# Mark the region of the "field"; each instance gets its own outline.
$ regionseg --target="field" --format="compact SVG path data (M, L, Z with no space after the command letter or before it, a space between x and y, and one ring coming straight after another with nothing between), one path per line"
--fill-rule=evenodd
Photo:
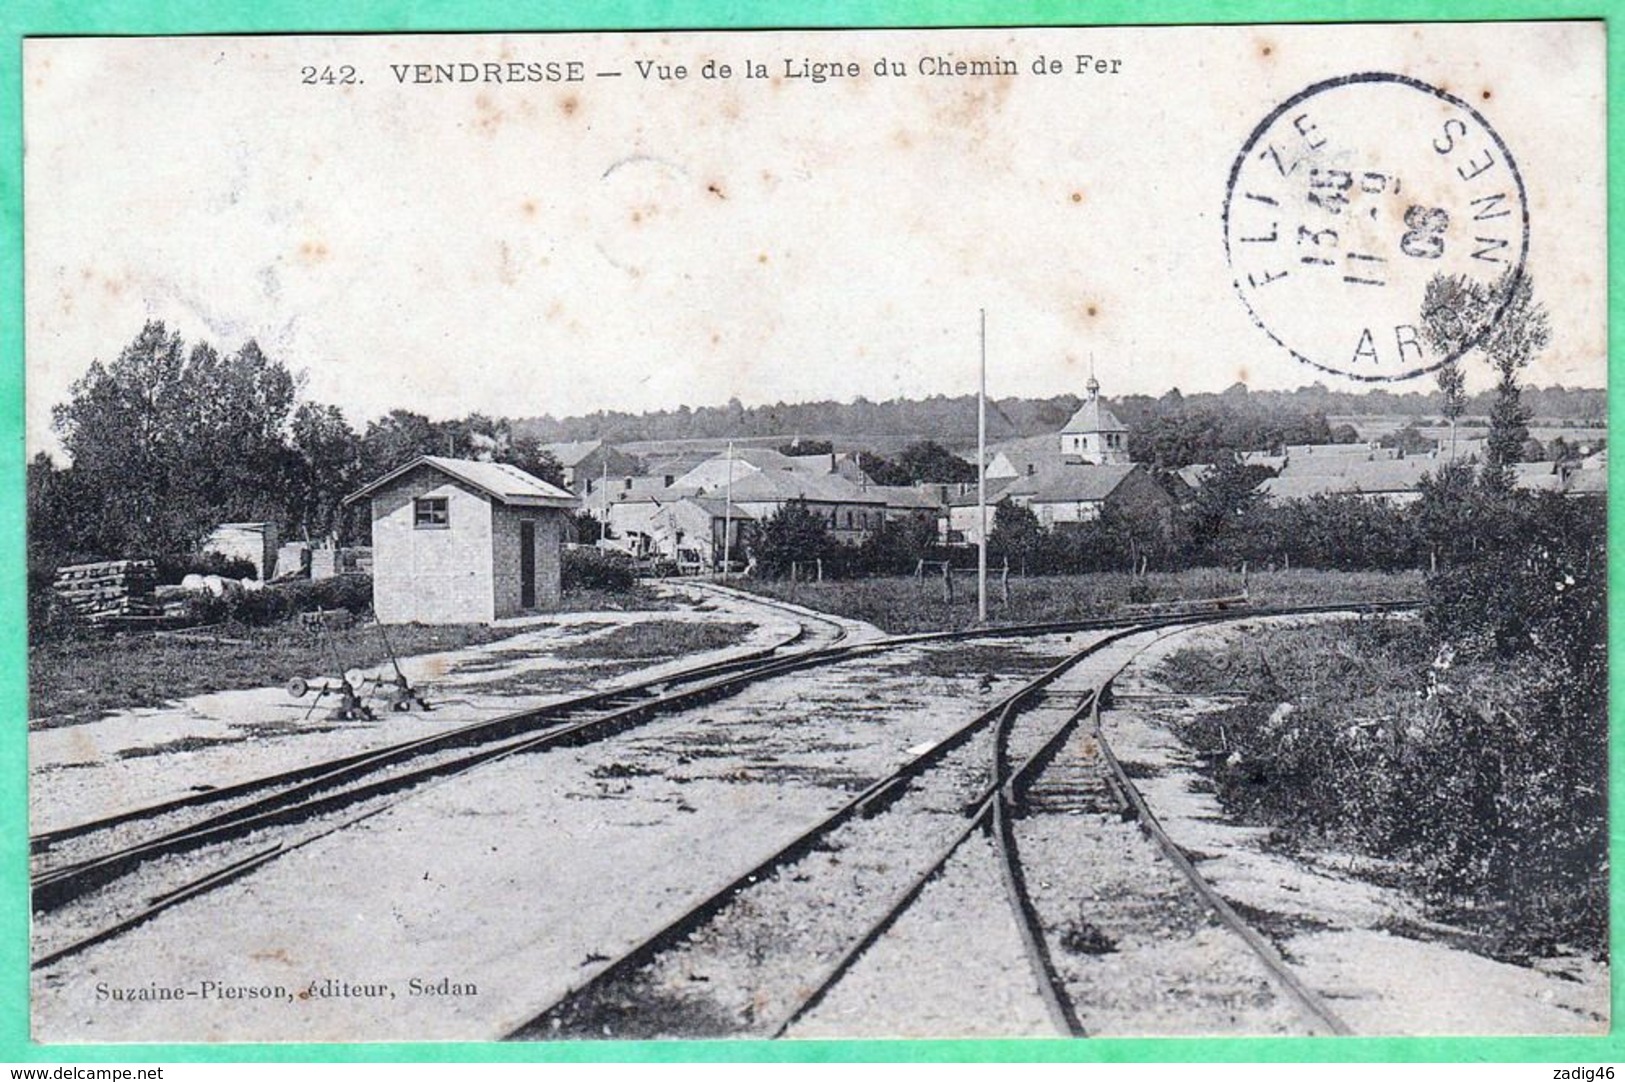
M1043 622L1111 616L1136 603L1164 603L1236 596L1244 590L1241 574L1213 568L1153 574L1137 577L1123 572L1025 578L1010 576L1007 599L997 571L989 572L988 605L990 623ZM738 580L731 584L760 594L871 623L893 634L972 627L976 620L976 576L955 574L952 600L947 599L941 576L878 578L818 583ZM1244 585L1252 606L1306 605L1420 598L1423 592L1422 574L1297 570L1249 574Z
M180 698L217 691L281 685L291 677L378 666L390 658L378 628L370 623L315 633L290 620L264 627L225 624L188 634L141 632L109 634L87 633L30 645L28 662L30 728L41 729L83 723L122 709L157 706ZM388 627L388 642L398 657L440 652L497 641L529 629L522 626L489 627L481 625L428 626L402 625ZM631 593L567 592L564 608L571 611L661 610L671 605L642 591ZM691 647L688 638L677 638L671 645L674 653ZM684 625L676 625L679 637L693 634ZM639 650L655 648L640 639Z

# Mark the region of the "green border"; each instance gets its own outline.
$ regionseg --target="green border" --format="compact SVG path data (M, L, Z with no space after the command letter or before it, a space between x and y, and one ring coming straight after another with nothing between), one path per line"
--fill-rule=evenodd
M0 567L14 569L0 579L0 647L0 696L16 738L0 741L0 1025L0 1062L89 1062L744 1061L1061 1061L1100 1062L1529 1061L1594 1065L1625 1060L1625 1044L1617 1034L1598 1038L1394 1039L1337 1038L1044 1041L726 1042L484 1044L120 1045L38 1046L28 1042L28 935L26 823L26 643L24 591L24 498L21 45L24 36L304 32L757 28L1477 20L1623 17L1625 0L1231 0L1172 0L1152 7L1125 0L1068 3L1045 0L921 0L893 5L867 0L810 5L784 0L580 0L568 10L508 0L363 0L340 7L328 0L221 0L217 3L155 0L14 0L0 7L0 267L0 486ZM1619 109L1608 116L1610 316L1625 284L1625 224L1620 197L1625 148ZM1610 655L1617 660L1621 643L1619 508L1616 501L1610 523ZM1609 32L1606 57L1610 89L1621 86L1622 35ZM1616 725L1609 767L1614 800L1623 789ZM1616 858L1612 874L1615 940L1619 939L1622 875ZM1611 318L1610 349L1625 356L1625 321ZM1625 430L1625 395L1610 400L1610 426ZM1625 680L1615 663L1611 680L1612 702L1619 703ZM1617 814L1610 827L1617 858L1621 832ZM1622 1017L1620 988L1613 989L1613 1018Z

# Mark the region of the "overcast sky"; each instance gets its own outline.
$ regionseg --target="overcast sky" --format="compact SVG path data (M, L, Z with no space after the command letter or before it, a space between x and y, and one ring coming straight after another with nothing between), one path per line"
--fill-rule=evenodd
M1606 348L1603 36L1597 24L1526 26L1193 28L880 33L29 41L25 61L28 414L30 450L48 445L49 410L95 357L110 361L150 318L227 349L255 337L272 356L309 373L308 396L342 405L356 424L399 406L445 418L475 410L511 416L694 405L965 393L976 388L978 308L987 308L991 394L1081 393L1091 357L1106 394L1302 386L1360 387L1297 362L1252 323L1226 263L1221 217L1230 165L1252 129L1278 104L1310 84L1351 71L1397 71L1473 100L1516 158L1530 194L1530 269L1554 323L1554 344L1529 376L1535 384L1604 385ZM415 64L562 63L580 62L582 82L416 83ZM922 75L921 58L1014 60L1019 75L991 78ZM859 78L784 78L803 61L857 61ZM637 60L686 65L686 81L643 79ZM1078 53L1119 60L1118 74L1075 74ZM341 76L353 65L356 85L302 84L302 67ZM1039 56L1063 59L1063 75L1033 75ZM731 79L703 79L707 57L732 66ZM880 58L905 63L906 77L873 75ZM746 60L766 64L769 79L744 78Z

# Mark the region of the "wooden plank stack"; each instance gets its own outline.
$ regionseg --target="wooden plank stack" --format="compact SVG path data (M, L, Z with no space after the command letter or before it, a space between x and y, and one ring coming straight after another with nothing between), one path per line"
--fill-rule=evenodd
M162 615L162 607L153 596L156 574L155 564L149 560L120 560L62 567L57 570L53 588L77 613L93 621Z

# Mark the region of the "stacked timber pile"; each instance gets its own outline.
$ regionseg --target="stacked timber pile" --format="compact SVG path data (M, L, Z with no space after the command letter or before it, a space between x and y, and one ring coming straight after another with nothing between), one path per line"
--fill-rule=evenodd
M78 614L92 620L101 620L159 616L163 610L153 597L156 572L154 563L149 560L120 560L62 567L57 570L53 588Z

